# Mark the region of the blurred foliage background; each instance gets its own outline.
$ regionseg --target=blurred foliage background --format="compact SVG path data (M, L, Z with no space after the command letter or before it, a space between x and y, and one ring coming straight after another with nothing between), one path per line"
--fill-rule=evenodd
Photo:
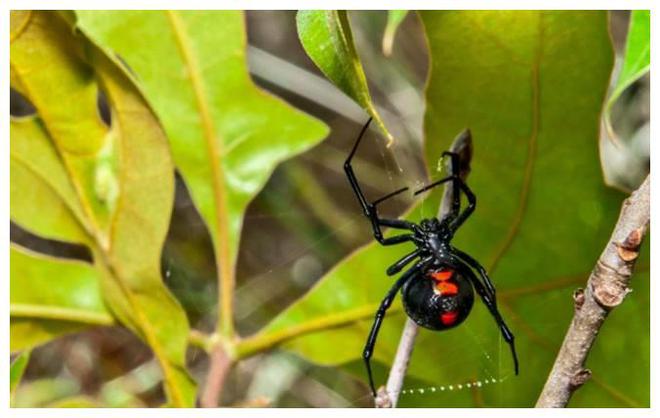
M270 177L263 171L265 186L247 206L235 253L234 325L238 335L271 334L312 317L327 318L358 302L378 303L390 283L383 270L406 249L386 250L372 245L354 254L373 238L345 179L342 163L369 111L383 119L381 129L373 129L353 166L372 197L380 196L404 185L425 184L442 150L468 119L477 143L471 183L482 201L459 243L485 263L507 229L491 221L517 212L508 202L519 200L519 172L524 165L501 166L510 155L527 155L515 141L526 138L535 117L516 114L516 104L533 96L533 92L508 95L506 73L479 73L481 54L501 64L507 61L475 31L464 36L465 45L443 45L443 40L453 39L450 31L438 32L428 45L424 28L447 23L459 33L480 22L511 38L521 61L535 54L514 36L523 16L511 15L510 31L490 27L506 20L459 16L389 14L381 11L348 13L354 41L365 76L338 81L300 36L301 24L293 11L245 11L246 44L232 47L244 50L251 79L264 90L325 123L329 129L301 119L288 124L309 124L286 134L309 139L292 153L297 155L277 165ZM625 55L630 13L617 11L593 19L607 24L615 56L610 58L605 47L600 61L557 55L549 73L556 72L536 100L545 100L556 85L556 104L569 89L559 81L568 78L584 89L584 97L565 97L576 107L565 106L595 122L585 128L566 117L553 121L541 118L538 154L554 156L539 162L543 170L530 197L531 224L520 226L523 237L493 279L510 304L502 311L521 343L523 380L514 379L497 330L480 306L462 329L446 333L421 332L404 389L456 386L495 378L503 383L442 393L403 394L400 406L532 406L571 317L571 292L583 282L607 238L624 194L605 186L598 163L600 157L605 180L619 190L630 190L640 183L649 170L649 76L634 77L611 105L611 128L604 127L596 145L598 109L607 83L612 58L617 75ZM12 354L16 372L27 366L14 394L14 406L158 406L167 401L161 368L148 345L121 325L88 328L36 346L29 356ZM371 406L360 355L375 306L355 321L295 339L263 352L245 344L248 355L233 365L226 380L220 405L242 406L324 407ZM194 156L182 157L197 126L186 126L185 110L164 106L155 95L166 87L145 80L142 64L171 68L176 64L143 60L159 38L158 25L145 20L139 23L156 28L140 48L127 36L125 48L134 53L120 53L161 121L172 145L177 169L172 215L159 264L164 282L181 305L191 327L202 339L216 331L219 306L214 244L218 239L192 201L200 192L185 184L198 176ZM649 406L649 329L648 254L639 263L634 292L609 319L591 357L594 379L577 393L571 406L640 407ZM40 238L12 221L11 241L41 253L89 261L90 253L81 246ZM403 322L403 315L394 312L377 345L377 380L383 383ZM185 365L199 389L203 384L210 362L201 342L187 346ZM83 33L103 45L104 28L123 18L91 12L79 16ZM25 116L35 112L23 95L11 90L11 116ZM249 83L235 90L217 107L231 110L234 101L258 115L254 104L241 100ZM439 85L433 108L426 106L424 87L431 65L438 66L430 81ZM393 217L403 215L415 202L403 194L384 210ZM416 205L411 219L436 213L437 198ZM240 136L254 121L250 120L218 128ZM269 123L254 149L280 135ZM107 121L113 111L106 97L98 98L98 111ZM535 206L547 204L561 208L550 218ZM557 222L548 239L537 225L550 221ZM201 53L211 64L218 38ZM223 79L208 77L222 97ZM198 27L213 34L213 23L200 20ZM493 181L503 177L501 184L516 184L516 189L499 188ZM471 56L463 53L482 43L486 46ZM279 123L298 116L281 111ZM563 129L560 139L551 147L555 131ZM613 76L609 90L616 91L617 76ZM599 46L610 42L598 32ZM475 69L463 78L462 66ZM573 242L562 241L568 234L577 236ZM571 188L571 177L583 175ZM562 205L567 199L584 204ZM513 61L510 78L517 80ZM479 112L499 107L500 113Z

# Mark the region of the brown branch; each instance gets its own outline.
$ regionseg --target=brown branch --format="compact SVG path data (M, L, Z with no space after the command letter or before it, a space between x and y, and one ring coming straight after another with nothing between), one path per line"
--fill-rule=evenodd
M376 408L394 408L396 407L413 349L416 336L418 332L418 326L409 317L406 322L390 372L386 386L379 388L376 399L374 401ZM450 147L450 151L460 154L460 170L459 175L465 180L470 170L470 163L472 156L472 140L470 131L466 129L457 136ZM443 196L438 213L438 218L441 219L450 212L452 199L453 189L452 182L448 182L445 187ZM451 174L451 164L447 163L447 172Z
M225 350L222 344L217 342L210 353L210 365L203 392L200 399L200 406L206 408L214 408L219 406L219 402L225 380L232 366L232 360Z
M611 237L589 278L585 290L579 289L574 293L575 314L556 359L554 365L535 407L565 407L574 392L590 378L592 372L585 367L588 354L609 312L621 303L630 290L628 286L639 251L640 246L648 228L650 216L650 180L648 176L640 187L623 203L620 215Z

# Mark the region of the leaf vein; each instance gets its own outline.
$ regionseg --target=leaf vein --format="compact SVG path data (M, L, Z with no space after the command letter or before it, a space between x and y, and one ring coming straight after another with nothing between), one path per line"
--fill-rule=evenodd
M188 68L193 91L202 125L213 176L212 180L214 192L217 241L214 246L216 262L219 276L219 285L220 317L218 323L218 331L229 337L233 335L233 292L235 284L229 246L229 217L226 199L226 194L222 159L223 155L222 140L216 137L216 133L207 100L205 96L202 78L199 72L199 67L190 46L184 24L176 11L169 10L167 14L174 35L185 66Z
M93 239L93 233L90 232L85 222L74 209L70 204L70 203L49 180L31 166L29 162L20 157L14 153L10 153L10 159L23 166L27 170L37 177L41 179L47 186L62 202L80 227L82 231L84 231L88 238Z
M115 323L114 319L111 315L99 312L95 312L81 309L57 306L39 305L19 303L10 303L10 316L20 318L40 318L44 319L77 322L93 325L111 325Z

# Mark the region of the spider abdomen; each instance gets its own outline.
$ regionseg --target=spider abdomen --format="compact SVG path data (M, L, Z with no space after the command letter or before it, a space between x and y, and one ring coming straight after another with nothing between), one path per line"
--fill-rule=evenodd
M443 330L452 328L463 322L470 312L474 301L474 293L471 283L465 278L453 269L445 267L431 269L421 273L422 277L416 278L407 282L402 289L403 305L409 317L420 326L433 330Z

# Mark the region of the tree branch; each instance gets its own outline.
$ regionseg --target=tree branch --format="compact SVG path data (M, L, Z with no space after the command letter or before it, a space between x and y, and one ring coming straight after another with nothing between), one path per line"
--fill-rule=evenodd
M210 353L210 364L203 392L200 399L200 406L206 408L214 408L219 406L219 402L225 380L232 366L232 360L221 343L217 342Z
M590 378L592 372L585 367L588 354L609 312L621 303L630 290L628 286L639 251L640 246L648 228L650 216L650 179L648 176L641 186L623 203L620 215L611 237L588 279L586 290L578 289L574 294L575 314L556 359L554 365L535 407L565 407L574 392Z
M377 396L374 402L377 408L395 408L397 404L399 396L407 370L414 346L414 342L418 332L418 326L409 317L406 322L390 372L386 386L379 388ZM460 170L459 174L464 181L470 172L470 163L472 156L472 140L470 131L466 129L457 136L450 147L450 151L460 154ZM438 218L441 219L448 214L451 209L452 196L454 192L452 182L448 182L445 186L443 196L438 213ZM447 172L451 174L451 164L447 161Z

